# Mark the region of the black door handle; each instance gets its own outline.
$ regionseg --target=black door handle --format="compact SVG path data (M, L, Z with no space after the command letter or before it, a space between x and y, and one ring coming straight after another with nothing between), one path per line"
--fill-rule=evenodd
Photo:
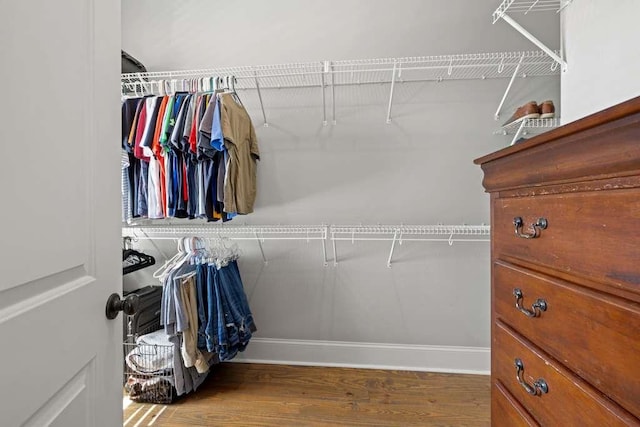
M136 313L139 306L139 299L138 295L134 294L129 295L125 299L121 299L117 293L112 293L109 297L107 301L105 313L108 319L115 319L120 311L122 311L128 315L132 315Z

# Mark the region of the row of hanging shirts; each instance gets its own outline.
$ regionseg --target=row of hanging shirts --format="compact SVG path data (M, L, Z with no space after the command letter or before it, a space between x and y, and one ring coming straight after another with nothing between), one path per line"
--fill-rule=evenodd
M128 221L132 218L204 218L210 221L227 221L239 214L252 213L257 191L257 161L260 157L257 138L250 117L235 90L235 77L209 79L212 92L182 91L169 94L138 97L125 97L122 102L123 198L123 220ZM201 84L195 79L193 89Z
M177 254L163 264L153 275L162 282L163 290L160 321L169 342L174 343L173 382L178 395L192 391L202 375L206 375L211 365L232 359L240 352L245 350L256 328L244 289L237 263L240 253L237 246L226 238L203 239L196 237L179 238Z

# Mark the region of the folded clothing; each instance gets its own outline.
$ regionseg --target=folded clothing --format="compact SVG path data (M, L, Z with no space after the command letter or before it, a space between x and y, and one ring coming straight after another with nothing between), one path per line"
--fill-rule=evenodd
M173 371L174 349L174 345L170 342L168 337L164 330L159 330L149 334L143 335L137 338L136 345L127 355L125 359L127 365L132 372L144 375L160 375L169 374Z

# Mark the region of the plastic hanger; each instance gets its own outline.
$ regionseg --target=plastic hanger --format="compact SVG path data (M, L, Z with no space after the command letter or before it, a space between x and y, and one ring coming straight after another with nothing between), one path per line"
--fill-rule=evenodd
M123 249L123 274L128 274L135 271L142 269L155 264L155 259L153 256L131 249Z
M153 277L157 279L164 279L165 273L173 268L173 264L181 257L184 255L184 250L183 238L179 238L177 244L177 253L172 257L164 262L162 266L157 270L153 273Z

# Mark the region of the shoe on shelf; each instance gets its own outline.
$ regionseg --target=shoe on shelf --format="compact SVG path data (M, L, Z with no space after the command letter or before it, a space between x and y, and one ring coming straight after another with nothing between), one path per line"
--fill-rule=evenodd
M503 125L503 127L526 119L535 119L540 117L539 107L535 101L532 101L516 109L514 113Z
M543 102L538 105L539 109L540 116L538 117L541 119L547 118L551 118L555 117L555 107L553 103L553 101L549 100Z

